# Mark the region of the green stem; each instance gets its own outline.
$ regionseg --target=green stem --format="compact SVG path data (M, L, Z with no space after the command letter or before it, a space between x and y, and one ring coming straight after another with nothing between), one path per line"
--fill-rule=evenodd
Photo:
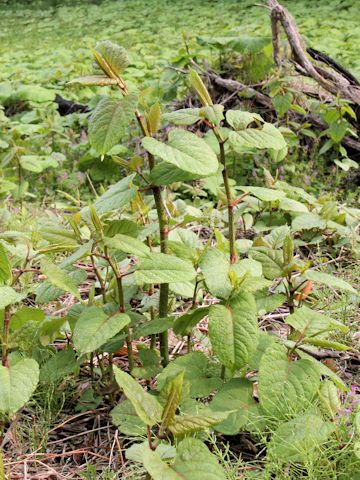
M220 160L222 164L223 168L222 173L226 196L227 200L228 220L229 235L230 253L230 262L235 264L237 257L235 242L235 234L234 217L233 213L234 207L232 203L232 197L229 182L227 169L226 164L224 142L220 137L218 138L220 150Z
M3 336L2 355L2 365L6 367L9 367L8 358L8 342L9 338L10 316L10 309L8 305L4 310L3 332Z

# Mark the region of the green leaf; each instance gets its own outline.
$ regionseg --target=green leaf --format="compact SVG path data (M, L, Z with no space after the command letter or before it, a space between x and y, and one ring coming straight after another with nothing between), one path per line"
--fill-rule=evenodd
M34 322L38 323L42 322L45 318L45 314L42 310L35 308L28 307L24 307L16 310L16 312L12 315L10 325L10 331L14 331L21 328L29 322Z
M279 205L279 209L283 210L287 212L300 212L300 213L304 212L308 213L308 208L302 203L293 199L292 199L285 197L280 200Z
M157 318L153 320L147 321L140 325L134 330L132 336L134 340L139 338L161 333L166 331L172 328L173 322L173 317L167 317L165 318Z
M325 442L336 426L329 422L325 422L318 413L308 413L280 425L274 433L269 446L271 454L279 460L285 462L305 462L312 457L313 461L319 455L318 451Z
M81 313L75 325L73 337L74 346L80 353L89 353L94 351L122 330L127 325L131 322L130 317L124 313L115 313L114 315L108 316L101 308L93 306L86 309Z
M132 444L131 447L127 448L125 452L125 458L134 462L143 464L143 456L145 452L149 450L149 446L148 441L144 441L146 442ZM176 454L176 448L171 445L167 443L159 443L156 448L156 453L164 460L170 460L175 458Z
M349 329L345 325L325 315L311 309L306 306L297 309L294 313L285 318L285 322L299 332L299 333L302 338L308 337L312 337L319 334L337 329L342 330L340 331L345 332Z
M172 379L169 383L167 383L163 392L166 397L166 402L164 406L162 415L161 424L161 430L166 430L174 420L176 412L180 403L182 394L183 380L184 376L184 372L180 372L177 376Z
M100 100L92 114L89 120L89 140L91 145L99 154L104 155L114 146L118 143L120 139L124 134L128 125L134 116L134 112L137 104L137 100L135 95L131 94L119 100L116 100L110 97L105 97Z
M341 402L339 397L339 393L337 388L331 380L325 380L321 382L319 395L322 404L326 409L329 414L334 418L341 408Z
M239 110L228 110L226 113L226 119L228 123L232 126L235 131L244 130L250 124L254 122L259 123L263 123L264 121L260 115L256 113Z
M280 293L271 295L267 292L263 294L256 294L256 303L257 307L258 315L263 315L267 313L271 313L281 306L282 306L286 299L285 295Z
M325 348L334 349L334 350L343 351L351 350L353 348L338 342L331 341L324 339L320 338L316 338L310 337L311 338L307 338L303 339L303 344L308 344Z
M143 462L146 469L154 480L204 480L205 477L208 480L226 480L226 475L216 458L200 440L193 438L187 438L178 444L176 459L174 465L170 466L162 460L160 456L156 451L146 450L143 456Z
M129 176L124 178L118 182L110 186L108 190L100 197L96 201L93 205L98 214L101 215L107 213L111 211L120 209L133 200L136 194L137 188L132 184L135 174ZM82 210L82 215L89 210L87 206L86 208Z
M125 48L112 42L107 40L97 43L93 52L96 61L99 66L109 77L114 78L119 77L123 72L129 63L128 55Z
M162 407L155 397L147 392L129 375L122 371L117 367L114 366L113 368L116 381L123 390L125 395L132 404L137 414L145 424L151 426L161 421L162 413Z
M20 163L22 168L28 171L39 173L43 172L46 168L53 167L55 168L59 166L59 165L56 159L50 156L38 155L22 155L20 158Z
M139 264L138 269L134 275L136 284L141 285L145 283L153 283L158 284L192 280L197 275L191 263L178 258L177 257L161 253L153 253L147 258L141 258Z
M315 229L324 229L326 226L326 221L319 216L319 215L315 213L309 212L310 213L305 213L297 216L293 219L292 224L292 230L297 231Z
M158 389L161 391L165 387L166 383L180 372L184 371L184 386L183 390L190 389L190 395L192 398L205 397L218 388L219 388L222 383L220 376L220 365L212 365L202 352L192 352L186 355L177 357L174 361L170 362L168 366L162 371L158 377L157 382Z
M249 192L260 200L268 202L275 201L283 199L286 195L285 192L284 192L280 190L276 190L262 187L248 186L239 186L237 188L245 192Z
M39 379L39 368L37 362L32 359L25 359L18 361L14 366L7 367L0 365L0 412L10 415L14 414L18 410L28 401L35 390Z
M104 238L104 244L108 247L112 249L121 251L131 255L134 255L140 257L146 257L150 255L150 251L149 247L139 240L135 238L125 235L121 234L117 234L111 238Z
M146 435L146 424L141 420L137 414L135 409L132 404L129 400L124 400L113 409L110 413L112 420L113 424L117 426L122 434L129 436L142 436Z
M43 304L48 303L58 298L62 295L66 293L66 290L61 288L54 285L48 281L43 281L36 289L36 304ZM69 277L77 286L86 280L87 276L86 272L83 270L75 270L71 272L67 272Z
M169 429L174 436L178 436L185 435L191 433L208 429L208 428L219 424L226 420L229 414L228 410L227 412L216 412L205 414L192 415L176 416L172 423L169 425Z
M275 95L272 99L272 101L276 111L280 118L281 117L282 117L287 113L291 106L293 100L293 96L291 92L285 92L287 93Z
M186 126L191 125L195 123L201 119L200 114L200 108L187 108L185 109L181 109L171 112L167 113L162 116L163 120L164 120L175 125L181 125Z
M203 139L190 132L179 129L174 129L170 131L167 144L161 142L151 137L146 137L142 139L142 144L145 149L152 154L159 157L165 162L169 163L186 172L203 177L209 176L216 173L218 168L218 161L216 155Z
M161 121L161 109L160 104L156 101L151 107L149 111L146 115L147 126L150 136L154 136L157 132L159 129Z
M258 403L253 396L253 384L249 380L241 378L234 378L219 389L210 404L210 408L217 412L228 411L232 411L224 421L216 426L216 430L226 435L234 435L238 434L240 430L251 430L255 425L259 425L259 419L260 415L259 410Z
M203 307L201 308L196 308L196 309L178 317L175 321L173 326L173 330L176 335L182 335L182 336L190 334L195 325L201 321L209 312L209 307Z
M201 78L198 74L194 69L190 69L188 78L191 86L195 90L199 97L201 102L204 106L212 105L213 103L208 91Z
M233 288L229 276L230 266L229 261L225 254L221 250L214 248L209 248L204 254L201 259L200 265L204 276L206 285L210 293L219 298L227 299L231 293Z
M60 289L70 293L74 296L79 300L82 300L75 281L63 270L59 266L52 263L47 259L42 259L40 268L42 273L46 276L49 282L56 287Z
M88 76L84 76L76 78L67 83L69 84L67 85L74 84L80 84L84 86L102 86L117 85L117 80L103 75L86 75Z
M272 280L282 276L283 259L283 255L281 251L271 250L265 247L254 247L250 249L250 253L251 257L262 264L263 269L263 273L266 278Z
M328 286L337 289L357 295L359 295L357 291L347 282L344 280L329 274L312 270L307 270L303 276L308 280Z
M74 351L71 347L58 352L45 363L42 366L40 370L40 382L56 382L63 379L67 376L78 373L80 369L80 365L76 362L76 356Z
M170 169L167 162L161 161L163 162L158 162L152 170L149 177L150 182L156 185L167 185L173 183L179 182L183 182L193 180L200 178L200 176L192 174L172 165Z
M4 309L4 308L21 300L22 296L17 293L14 289L8 286L0 286L0 310Z
M229 135L229 140L230 144L235 151L239 153L243 153L245 149L270 149L278 151L287 148L287 145L283 136L279 130L273 125L265 122L262 129L258 129L250 128L235 132L231 132Z
M256 315L257 310L254 297L249 293L241 292L226 305L215 305L211 306L209 314L209 337L215 354L224 366L232 370L243 368L248 363L256 349L258 334L259 333Z
M0 283L4 283L12 278L12 274L10 262L9 262L6 251L2 243L0 243Z
M262 409L267 415L278 418L285 418L289 414L293 415L309 407L313 399L317 392L320 382L318 370L314 364L308 360L303 360L293 361L289 359L285 349L277 343L267 348L262 356L259 369L259 390L260 404Z

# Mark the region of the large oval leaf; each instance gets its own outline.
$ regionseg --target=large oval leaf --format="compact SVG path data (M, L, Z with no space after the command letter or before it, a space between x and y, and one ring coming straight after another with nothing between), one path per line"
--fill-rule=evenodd
M256 317L257 309L254 297L250 293L242 292L227 305L215 305L210 308L209 319L209 335L212 346L216 355L224 366L230 369L243 368L248 363L256 349L259 331Z
M123 313L119 313L110 316L106 315L102 309L98 307L89 307L82 312L75 325L73 339L75 348L82 353L89 353L94 351L119 332L131 321L129 316Z
M191 263L178 258L177 257L161 253L152 253L150 257L140 259L139 268L135 273L135 280L138 285L141 285L145 283L153 283L158 284L176 282L185 282L193 279L197 275Z
M118 143L126 128L134 116L134 112L136 108L136 96L129 95L119 100L116 100L110 97L105 97L100 100L90 118L89 123L89 140L91 145L99 154L103 155Z
M259 370L259 389L260 403L261 407L265 413L273 417L284 418L289 414L293 415L300 411L309 407L318 389L320 381L318 368L311 362L305 359L294 361L288 358L285 348L278 344L275 344L266 350L261 359Z
M11 415L23 406L29 399L37 386L39 378L39 368L37 362L32 359L23 359L8 368L0 365L0 412Z
M145 137L142 141L143 147L152 154L159 157L164 161L172 164L186 172L203 177L215 174L217 172L218 162L216 155L203 139L190 132L179 129L175 129L170 131L167 145L151 137Z
M267 149L280 150L285 149L287 145L283 136L277 128L271 124L265 123L262 129L256 129L250 128L235 132L231 132L229 136L229 142L234 150L241 153L246 149Z

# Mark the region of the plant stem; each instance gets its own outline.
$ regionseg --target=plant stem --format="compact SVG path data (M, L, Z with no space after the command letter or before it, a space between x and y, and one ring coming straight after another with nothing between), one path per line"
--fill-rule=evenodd
M3 333L2 357L2 365L6 367L9 367L8 358L8 342L9 338L10 316L10 310L9 306L6 306L4 312Z
M234 217L233 213L234 207L232 203L232 197L229 182L227 169L226 164L224 141L220 137L218 138L220 150L220 160L222 164L223 168L222 173L226 196L227 200L228 220L229 235L230 253L230 262L235 264L237 257L235 242L235 234Z
M125 304L121 272L119 272L118 268L110 256L109 257L106 251L106 257L109 264L116 278L118 294L119 311L122 313L125 313ZM134 369L134 358L131 338L131 334L129 326L125 326L126 336L126 341L128 357L128 363L130 372Z

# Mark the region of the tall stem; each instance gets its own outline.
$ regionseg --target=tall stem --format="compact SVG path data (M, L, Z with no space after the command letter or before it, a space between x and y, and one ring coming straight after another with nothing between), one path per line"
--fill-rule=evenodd
M219 136L218 139L220 150L220 160L222 164L223 168L222 173L226 196L227 200L228 220L229 237L230 251L230 262L235 264L237 257L235 242L235 234L234 217L233 213L234 207L232 201L232 197L229 183L227 167L226 166L226 161L224 144L224 140Z
M9 365L8 360L8 343L9 339L10 317L10 307L8 306L9 307L5 307L4 314L3 331L3 335L2 356L2 365L6 367L10 366Z
M112 258L108 256L106 251L107 260L116 278L118 294L119 311L122 313L125 313L125 304L121 273L118 269L116 264L113 262ZM131 334L129 326L126 326L125 330L126 332L126 341L128 357L129 370L132 371L134 367L134 358L131 338Z

